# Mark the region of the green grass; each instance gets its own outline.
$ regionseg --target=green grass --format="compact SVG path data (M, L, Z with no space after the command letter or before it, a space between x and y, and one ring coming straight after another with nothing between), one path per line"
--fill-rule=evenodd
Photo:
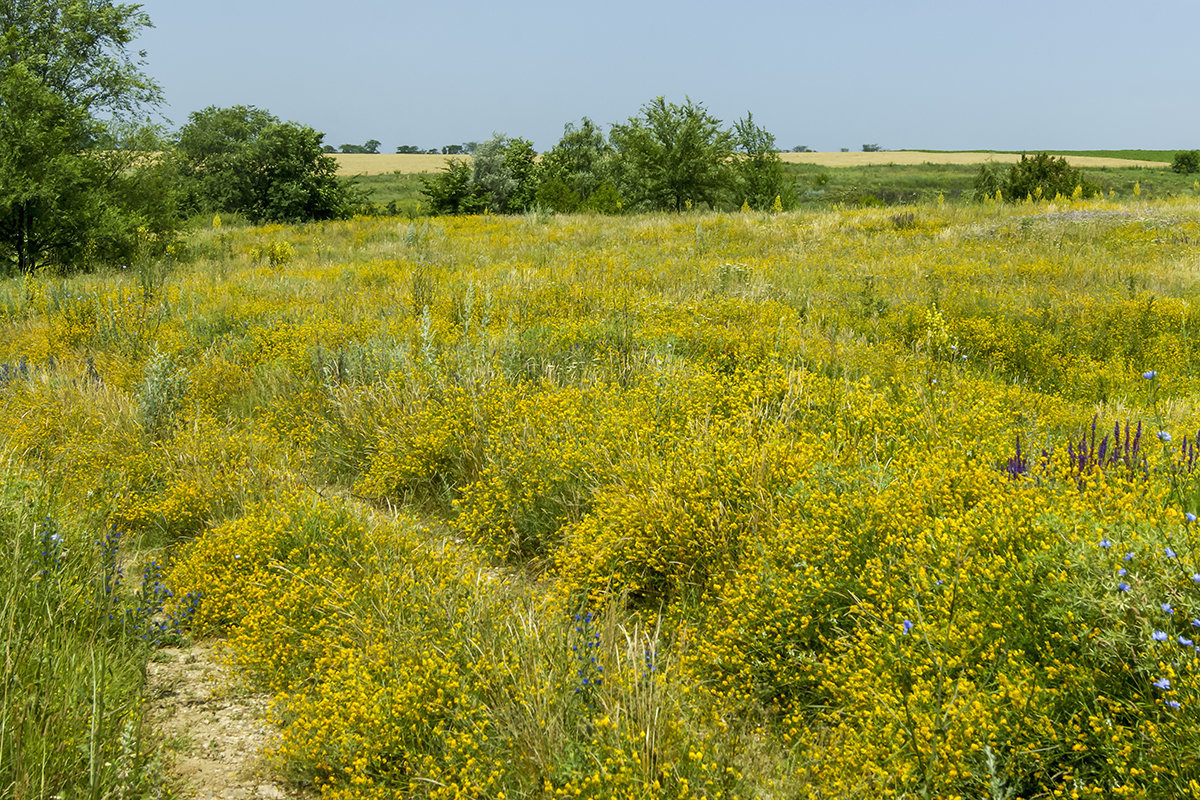
M149 646L144 638L149 622L149 606L142 605L143 598L121 592L116 539L106 539L107 549L94 544L95 534L57 521L54 509L36 498L46 495L45 486L0 475L0 639L0 676L0 796L7 798L135 798L164 796L170 792L142 715L142 693Z
M340 181L351 183L365 193L367 202L382 212L396 215L411 216L420 215L420 205L423 201L421 177L427 177L417 173L392 173L388 174L348 177L339 178Z

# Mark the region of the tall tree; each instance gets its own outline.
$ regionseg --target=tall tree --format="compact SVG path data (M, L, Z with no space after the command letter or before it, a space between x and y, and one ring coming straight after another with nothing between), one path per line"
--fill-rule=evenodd
M309 127L290 122L285 123L265 110L246 106L225 108L210 107L190 115L188 123L179 132L177 158L188 210L239 212L254 221L293 222L337 218L350 214L357 199L352 188L337 181L337 162L322 150L322 134Z
M662 96L642 106L641 113L624 124L612 125L609 138L617 153L616 162L623 195L639 206L654 209L682 210L690 204L717 206L729 182L730 161L733 154L733 136L704 107L688 98L682 105L666 102Z
M161 103L160 88L143 73L144 53L131 54L129 45L151 21L138 5L116 4L108 0L3 0L0 4L0 258L25 273L47 264L70 269L129 258L149 241L165 242L174 222L168 195L151 204L138 191L149 183L161 186L163 181L146 176L164 170L162 162L137 151L143 113Z

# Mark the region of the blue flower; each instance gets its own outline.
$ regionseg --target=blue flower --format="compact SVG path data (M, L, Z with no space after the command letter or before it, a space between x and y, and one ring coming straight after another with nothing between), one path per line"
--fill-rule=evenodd
M1159 440L1165 442L1169 442L1173 440L1169 432L1165 431L1160 431L1156 434Z
M1182 646L1189 647L1194 646L1194 640L1188 639L1181 635L1178 636L1178 641Z
M1193 619L1191 623L1193 627L1195 627L1200 628L1200 619Z
M1110 540L1106 538L1102 538L1099 543L1099 546L1106 549L1111 548L1112 544Z
M1130 592L1130 585L1124 581L1118 583L1117 587L1119 591L1124 592Z
M1173 614L1174 611L1170 604L1165 602L1160 605L1160 607L1164 613Z
M1123 567L1118 570L1118 575L1123 577L1127 574L1127 570Z
M1165 703L1166 706L1172 709L1178 709L1182 706L1179 702L1172 700L1166 700Z
M1197 518L1195 514L1191 512L1187 512L1185 515L1185 519L1187 523L1192 523L1196 522Z
M1143 373L1142 377L1147 380L1153 380L1157 375L1157 371L1151 370Z
M1154 631L1152 634L1152 639L1156 641L1166 641L1168 638L1167 634L1163 631Z
M1167 558L1176 558L1176 553L1169 547L1165 547L1164 552Z
M905 619L902 624L903 628L903 634L906 635L912 630L913 624L909 619Z
M1154 682L1153 685L1158 688L1162 690L1168 690L1171 688L1170 679L1163 677Z
M1134 557L1134 553L1132 552L1127 552L1124 557L1124 561L1129 561L1133 559Z

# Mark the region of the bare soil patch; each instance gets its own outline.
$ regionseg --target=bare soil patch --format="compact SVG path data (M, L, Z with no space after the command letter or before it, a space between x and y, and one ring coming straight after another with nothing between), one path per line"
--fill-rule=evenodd
M276 743L277 733L266 720L269 700L266 694L250 693L222 663L219 643L198 643L186 648L166 648L148 666L147 687L150 721L167 754L171 772L184 789L184 796L202 800L303 800L313 795L290 786L274 772L263 753Z

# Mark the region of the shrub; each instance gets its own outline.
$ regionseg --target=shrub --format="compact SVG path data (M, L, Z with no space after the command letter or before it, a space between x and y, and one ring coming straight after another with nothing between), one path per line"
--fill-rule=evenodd
M1032 156L1023 154L1018 162L1010 166L1006 171L999 165L982 165L975 181L975 198L981 200L995 197L999 189L1002 198L1015 202L1029 198L1036 200L1053 198L1057 196L1070 197L1079 189L1084 196L1091 196L1100 190L1099 185L1085 178L1080 170L1070 166L1065 157L1055 157L1043 152Z
M1172 170L1180 174L1189 174L1200 172L1200 150L1190 150L1177 152L1172 163Z

